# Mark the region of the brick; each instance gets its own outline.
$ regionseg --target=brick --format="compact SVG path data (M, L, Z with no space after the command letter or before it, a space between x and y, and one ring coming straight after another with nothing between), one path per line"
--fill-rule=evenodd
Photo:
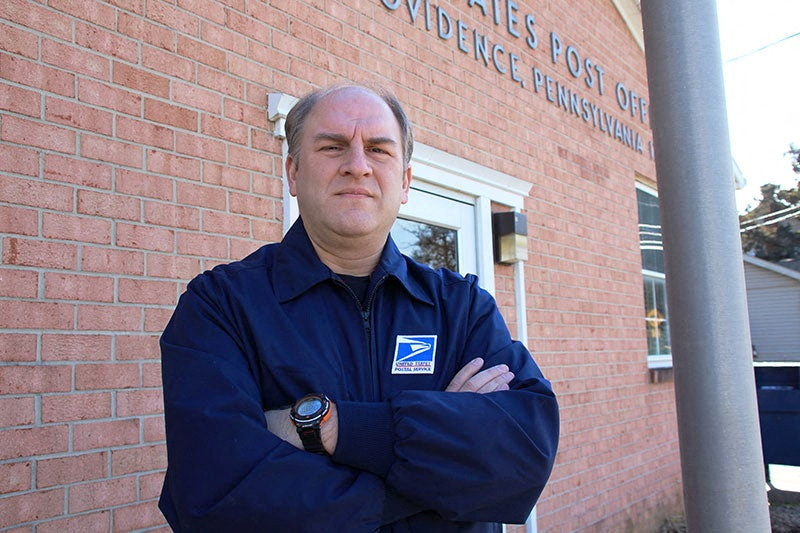
M229 158L228 163L233 166L252 170L257 172L261 172L266 168L271 168L272 162L272 156L268 155L264 151L251 149L233 145L229 147Z
M12 306L0 306L0 328L19 329L71 329L74 325L74 305L58 303L23 301L18 301Z
M163 395L161 389L144 389L140 390L135 390L119 391L117 394L117 416L122 417L127 417L160 414L164 412L163 401ZM118 472L114 471L115 476L126 472Z
M250 174L249 172L238 169L206 162L204 163L203 182L210 184L247 191L250 189Z
M195 258L184 257L172 255L156 254L148 254L146 261L146 272L148 276L160 278L170 278L187 280L193 278L201 272L200 261Z
M154 150L148 150L147 155L147 170L157 173L198 181L200 174L200 160L189 158Z
M121 193L158 199L169 201L173 199L173 180L169 178L165 178L149 174L130 171L121 169L117 172L116 191Z
M141 329L142 313L141 308L136 306L96 305L87 304L78 306L77 326L81 330L118 331L135 331Z
M81 156L91 159L119 164L119 165L137 168L141 168L143 158L141 146L135 144L127 143L105 138L88 135L82 135Z
M113 128L113 116L110 112L96 109L77 103L54 98L47 98L46 102L45 117L47 121L74 127L84 130L107 135L111 135Z
M6 238L3 242L3 262L7 264L51 268L74 269L77 262L77 249L75 245L45 242L26 239Z
M112 302L114 298L114 279L104 277L47 272L45 276L45 298L56 300L72 300L106 302Z
M245 258L255 250L261 246L261 244L250 240L234 239L230 239L230 256L231 260L239 260Z
M59 152L75 154L76 149L76 133L68 129L23 119L13 116L5 116L0 126L0 139L10 142Z
M277 222L258 219L251 220L252 226L253 238L264 243L271 243L278 242L283 238L283 233L281 224Z
M116 476L139 472L144 472L164 469L167 465L166 445L155 445L151 446L129 448L112 451L112 475Z
M72 72L79 73L92 78L106 81L110 78L111 64L109 59L76 47L59 43L45 38L42 43L42 59L44 63Z
M252 192L259 195L275 199L282 199L283 195L283 183L281 179L270 176L268 176L258 173L254 173L252 179L253 183Z
M130 63L134 63L138 62L139 56L139 45L136 41L123 37L118 34L109 32L98 27L76 22L75 33L75 43L79 46L99 52L104 55L121 59Z
M116 219L137 220L140 218L140 201L136 198L87 190L79 190L77 194L77 209L78 213Z
M189 233L178 233L177 238L177 245L178 253L188 255L224 259L228 257L228 244L226 238L201 234Z
M152 1L147 4L146 17L174 29L181 33L193 36L199 36L200 17L196 16L169 5L162 1Z
M38 294L38 273L33 271L27 270L0 269L0 296L12 298L36 298Z
M116 350L115 354L117 360L129 360L156 359L160 358L159 335L118 335L116 342Z
M86 422L76 423L73 428L73 443L74 449L79 451L135 444L139 442L139 419L125 419L96 422Z
M148 417L143 419L144 425L144 441L148 443L153 442L165 442L166 438L166 434L163 416L158 416L156 417Z
M64 489L32 492L0 499L0 528L4 528L19 524L55 517L64 513Z
M69 97L74 97L75 78L74 74L35 63L16 56L0 53L0 70L3 78L23 85Z
M64 211L72 211L74 204L73 197L74 193L73 189L69 187L32 180L15 178L0 175L0 200L14 204Z
M98 363L96 364L82 364L76 366L75 375L75 389L82 390L124 389L131 388L135 388L141 386L140 372L138 364L130 363Z
M41 94L36 92L19 87L4 84L0 84L0 110L6 110L14 113L23 114L35 118L40 118L41 114ZM2 32L4 28L0 26L0 48L2 48Z
M176 132L176 141L175 145L177 153L201 158L204 162L211 161L225 162L227 158L226 144L218 140L197 135L180 132ZM198 180L200 176L194 176L189 178Z
M165 27L151 23L140 17L124 13L119 13L118 18L118 31L123 34L135 39L166 50L174 50L174 32L167 27Z
M0 464L0 478L5 481L0 485L0 494L4 494L29 490L31 487L31 468L32 464L30 461L19 462Z
M172 315L174 309L170 308L145 308L144 331L149 332L161 332L164 330Z
M6 429L0 430L0 461L25 457L31 457L39 455L62 453L68 451L69 441L69 429L67 425L59 425L55 426L45 426L22 429ZM0 511L0 518L5 515Z
M139 483L140 497L142 500L159 499L164 480L164 472L158 472L156 473L139 475Z
M111 221L88 217L82 217L53 213L45 213L42 215L43 223L42 236L48 238L100 244L111 244Z
M119 507L114 509L114 525L125 531L130 531L148 529L160 525L164 523L164 518L158 508L158 501L152 501Z
M110 165L89 162L53 154L46 154L44 160L44 177L49 180L64 182L89 187L105 189L111 189L111 169ZM70 189L70 203L72 192Z
M246 194L230 192L230 212L249 215L263 219L275 219L275 200L250 194Z
M220 70L224 70L226 65L226 54L224 51L197 40L186 37L179 34L177 42L177 51L179 55Z
M165 75L172 80L183 80L191 82L195 79L196 64L193 62L178 56L174 53L167 52L158 48L142 46L142 66L146 68Z
M173 83L173 100L178 103L191 107L198 108L213 114L220 115L222 111L222 99L220 95L215 92L204 89L192 84L177 82Z
M196 208L156 202L145 202L145 211L144 220L146 223L178 228L193 230L199 229L200 210Z
M52 520L38 524L36 528L37 533L53 533L72 532L93 533L104 533L112 530L111 523L111 518L112 512L109 510L103 510L99 512L76 515L65 518Z
M208 233L215 233L246 237L250 237L250 220L246 217L211 211L206 211L202 213L202 231Z
M146 99L144 116L147 120L172 126L179 128L193 131L197 131L197 112L183 107L149 99Z
M115 61L113 64L113 71L112 80L115 84L122 85L131 89L164 98L169 98L169 78L150 73L150 72Z
M71 487L69 493L68 508L70 513L78 513L89 510L100 509L121 505L136 500L136 479L132 477L124 477L75 485Z
M153 304L158 305L166 305L175 306L177 299L177 285L175 282L144 280L138 279L128 279L126 278L119 281L119 301L126 303Z
M43 361L111 361L112 338L110 335L100 335L69 333L44 333L42 337L41 357Z
M47 394L42 397L42 422L46 423L53 422L65 422L81 420L108 418L112 416L112 400L110 391L101 393L59 394Z
M108 477L108 452L99 452L49 459L42 459L37 462L36 477L37 488L47 488L57 485L64 485Z
M201 27L201 39L205 42L219 47L223 49L243 56L247 55L248 45L248 39L244 36L238 33L223 27L210 24L203 24Z
M44 8L25 0L6 0L0 4L0 17L18 24L23 27L32 29L67 40L71 39L71 20L67 17L51 10Z
M50 392L60 392L69 391L72 386L72 372L71 367L64 365L49 365L23 366L5 366L0 377L0 389L5 394L30 394Z
M78 82L78 97L79 101L114 110L125 114L138 116L141 114L142 102L142 96L136 93L93 80L85 78L81 78Z
M117 126L116 130L118 138L149 146L153 146L168 150L172 150L175 144L175 132L169 128L148 122L127 118L121 116L117 118Z
M101 4L94 0L50 0L49 6L53 8L83 20L108 28L113 28L115 24L115 11L112 7Z
M203 114L201 122L201 133L213 137L244 145L248 143L248 127L238 122L222 119L207 114Z
M266 125L263 107L245 104L237 101L230 100L226 100L224 113L226 118L233 120L237 122L241 122L263 130Z
M33 397L0 397L0 427L9 428L14 426L31 425L35 423L35 401ZM3 490L2 484L0 484L0 491ZM0 479L4 478L0 473Z
M7 145L0 145L0 172L10 172L30 176L38 176L39 168L39 160L38 151L22 147Z
M144 387L155 387L160 390L162 386L162 381L161 366L160 362L156 362L152 363L142 363L142 383Z
M37 335L24 333L0 333L0 361L7 362L31 362L36 361L37 353Z
M179 182L177 185L177 198L179 203L220 210L226 210L226 197L225 192L222 188L204 186L191 183Z
M117 223L117 246L124 247L166 252L170 252L174 250L174 231L168 229L152 226L136 225Z
M202 66L198 66L197 75L197 81L202 86L239 99L243 98L244 94L244 83L240 80L231 77L208 67Z
M97 247L83 246L81 269L85 271L94 272L103 272L115 274L136 275L140 275L144 274L144 253L136 251L128 251Z

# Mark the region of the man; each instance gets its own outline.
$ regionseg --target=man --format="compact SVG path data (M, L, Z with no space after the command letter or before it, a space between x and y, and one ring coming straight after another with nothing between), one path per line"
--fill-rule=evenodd
M285 168L291 193L297 197L300 217L280 243L265 246L244 260L203 273L190 283L161 339L168 456L168 466L160 507L174 530L237 531L499 531L499 522L524 522L551 472L558 439L558 407L549 385L523 346L512 340L492 298L477 286L477 278L422 266L400 254L388 233L410 189L412 137L408 119L394 97L359 86L343 85L312 93L300 100L286 118L289 152Z

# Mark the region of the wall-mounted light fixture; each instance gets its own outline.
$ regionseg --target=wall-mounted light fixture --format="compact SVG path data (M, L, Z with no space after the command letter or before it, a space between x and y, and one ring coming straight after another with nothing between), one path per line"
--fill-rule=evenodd
M499 263L510 264L526 260L528 252L527 225L526 215L518 212L509 211L492 213L492 223L495 261Z

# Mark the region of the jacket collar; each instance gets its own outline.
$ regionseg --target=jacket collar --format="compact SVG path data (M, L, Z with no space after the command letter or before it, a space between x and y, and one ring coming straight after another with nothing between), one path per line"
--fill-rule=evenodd
M302 219L298 218L283 238L276 255L272 284L279 302L283 303L295 298L320 283L334 278L335 274L321 261L316 253L305 229ZM377 279L387 276L395 278L411 296L423 302L433 305L433 299L415 273L409 270L407 260L399 251L391 236L389 236L376 269L371 275L373 284Z

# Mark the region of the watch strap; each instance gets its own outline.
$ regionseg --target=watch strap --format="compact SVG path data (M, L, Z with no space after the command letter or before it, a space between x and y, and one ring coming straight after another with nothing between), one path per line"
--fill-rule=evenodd
M317 423L312 425L297 427L297 431L305 450L314 453L328 455L323 445L321 438L321 430L319 424Z

